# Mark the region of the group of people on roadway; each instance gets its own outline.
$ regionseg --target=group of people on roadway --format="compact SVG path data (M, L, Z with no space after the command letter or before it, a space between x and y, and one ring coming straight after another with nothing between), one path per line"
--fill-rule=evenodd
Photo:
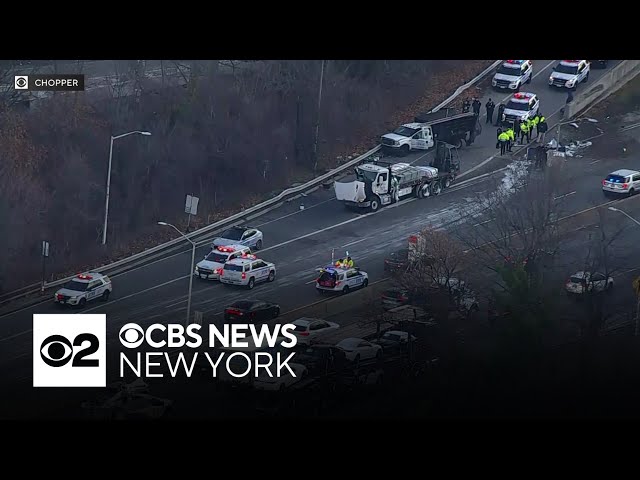
M516 139L519 135L522 144L529 144L535 127L536 139L540 142L544 142L545 135L548 129L546 119L543 115L537 114L534 117L523 121L517 119L504 131L502 126L498 126L497 131L497 141L496 148L500 148L500 155L504 155L507 152L511 152ZM497 125L502 125L499 121Z

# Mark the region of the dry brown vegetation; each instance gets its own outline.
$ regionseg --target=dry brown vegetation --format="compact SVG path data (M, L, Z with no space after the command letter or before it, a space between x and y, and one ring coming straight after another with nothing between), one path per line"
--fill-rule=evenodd
M311 177L314 162L313 145L317 111L320 61L263 61L233 73L218 71L217 62L202 62L185 75L186 85L161 87L146 78L137 64L116 74L130 85L131 94L124 97L118 86L98 93L61 94L38 102L30 111L15 110L15 97L4 96L0 116L0 292L38 280L40 244L46 238L51 244L50 272L75 271L144 249L174 236L169 230L156 228L155 222L161 219L183 224L187 217L182 213L186 193L200 196L199 215L194 222L201 226L262 200L271 193ZM326 61L320 122L319 165L323 169L335 167L336 157L362 153L375 145L378 135L428 108L433 108L492 61L340 61ZM100 247L109 141L109 136L133 130L150 130L153 137L132 136L116 141L114 147L107 251Z

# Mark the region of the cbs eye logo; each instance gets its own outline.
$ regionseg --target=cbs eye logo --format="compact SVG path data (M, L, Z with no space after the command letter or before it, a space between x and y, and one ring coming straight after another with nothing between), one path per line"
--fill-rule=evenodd
M125 347L133 349L139 347L143 343L145 339L145 335L143 329L138 325L134 323L124 324L119 333L121 344Z
M106 314L81 314L77 315L61 314L35 314L33 326L33 387L106 387Z
M28 76L15 76L14 82L14 86L16 90L17 89L23 90L28 89Z
M53 335L46 338L42 343L40 353L42 360L48 365L52 367L61 367L67 365L73 357L72 367L99 367L99 359L87 359L85 358L97 352L99 347L99 339L93 334L84 333L76 336L72 344L66 337L59 335ZM82 347L85 342L89 342L88 346L78 351L74 354L73 347Z

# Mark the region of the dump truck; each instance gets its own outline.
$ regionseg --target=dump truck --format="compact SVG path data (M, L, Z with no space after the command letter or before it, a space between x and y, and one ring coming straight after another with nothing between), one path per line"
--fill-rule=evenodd
M388 155L403 156L415 150L428 150L432 148L439 142L445 142L460 148L465 144L470 145L481 132L482 128L477 116L472 112L457 113L452 109L443 109L436 112L430 112L416 116L413 123L404 124L392 132L381 136L381 143L383 152Z
M373 212L377 211L380 207L396 203L402 199L412 195L418 198L422 198L440 194L443 188L448 188L455 179L460 170L460 164L456 147L439 141L434 161L428 166L416 166L405 163L396 163L379 160L361 165L355 168L356 180L348 181L335 181L334 186L336 198L349 208L362 209L368 209Z

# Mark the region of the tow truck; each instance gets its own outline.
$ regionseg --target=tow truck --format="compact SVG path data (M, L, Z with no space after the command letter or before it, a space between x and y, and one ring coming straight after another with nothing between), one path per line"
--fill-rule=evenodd
M404 156L415 150L427 150L433 148L438 141L450 143L460 148L465 144L468 145L472 143L477 135L481 133L482 128L477 118L473 112L457 113L452 109L445 109L435 112L431 112L416 116L413 123L404 124L393 132L381 136L382 149L385 154Z
M440 194L443 188L448 188L455 179L460 170L460 162L457 147L443 142L438 142L435 158L430 166L415 166L405 163L396 163L379 160L361 165L355 169L356 179L351 181L341 182L335 181L334 186L336 198L349 208L366 208L373 212L377 211L380 207L396 203L402 199L411 195L421 198Z

